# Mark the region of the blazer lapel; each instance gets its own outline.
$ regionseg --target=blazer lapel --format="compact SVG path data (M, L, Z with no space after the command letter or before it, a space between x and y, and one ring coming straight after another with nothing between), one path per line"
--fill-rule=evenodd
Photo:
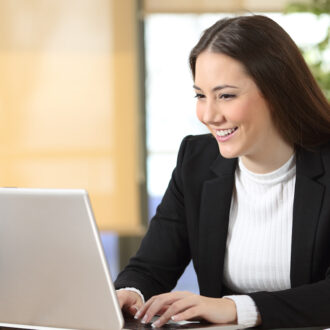
M221 296L222 285L223 265L226 247L226 242L230 207L234 181L234 175L237 159L232 159L228 160L219 156L213 164L211 168L217 177L204 183L203 187L200 214L199 233L199 263L198 279L201 294L212 297L217 297Z
M320 152L311 152L304 150L298 150L296 164L296 180L293 213L292 243L291 260L291 286L294 287L309 283L311 279L311 271L313 248L315 236L320 210L322 204L324 189L323 185L314 180L323 173L323 167Z

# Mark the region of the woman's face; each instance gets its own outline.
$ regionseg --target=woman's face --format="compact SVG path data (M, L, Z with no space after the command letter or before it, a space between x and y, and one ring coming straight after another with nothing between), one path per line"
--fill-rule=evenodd
M283 144L283 140L279 134L273 123L268 105L255 83L249 76L241 63L223 54L205 51L197 57L195 72L195 81L194 86L197 99L197 115L200 121L206 125L217 140L221 155L227 158L241 157L248 158L254 162L262 158L278 145Z

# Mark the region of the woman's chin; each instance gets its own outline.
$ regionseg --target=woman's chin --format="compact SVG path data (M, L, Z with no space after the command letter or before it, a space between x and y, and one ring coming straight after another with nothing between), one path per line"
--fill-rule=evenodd
M236 150L231 149L233 148L226 148L222 146L219 145L219 150L222 157L229 159L236 158L240 156L239 152Z

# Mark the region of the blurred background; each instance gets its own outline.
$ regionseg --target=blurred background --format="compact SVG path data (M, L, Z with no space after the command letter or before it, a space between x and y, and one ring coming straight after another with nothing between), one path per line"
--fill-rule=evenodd
M112 275L114 278L135 251L166 188L176 160L176 154L182 138L188 134L199 134L207 131L195 118L195 103L188 63L189 52L198 40L203 30L221 18L246 13L259 13L269 16L283 26L299 46L326 96L330 99L330 0L306 0L294 3L289 0L268 1L264 0L0 0L0 187L81 188L88 190ZM190 264L176 288L198 292L195 276Z

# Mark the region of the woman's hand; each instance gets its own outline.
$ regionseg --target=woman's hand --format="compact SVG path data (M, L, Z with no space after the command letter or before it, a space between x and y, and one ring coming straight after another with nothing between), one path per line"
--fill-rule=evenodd
M237 323L236 305L232 300L224 298L211 298L198 295L188 292L178 291L155 296L149 299L136 315L135 318L142 319L142 323L149 323L156 314L161 315L157 321L153 323L153 327L160 327L171 319L176 322L184 320L199 319L203 319L209 322L218 324Z
M116 292L120 307L123 311L125 313L126 313L131 316L134 316L139 309L143 306L143 302L142 299L139 294L133 291L127 290L123 289L125 290L117 290Z

